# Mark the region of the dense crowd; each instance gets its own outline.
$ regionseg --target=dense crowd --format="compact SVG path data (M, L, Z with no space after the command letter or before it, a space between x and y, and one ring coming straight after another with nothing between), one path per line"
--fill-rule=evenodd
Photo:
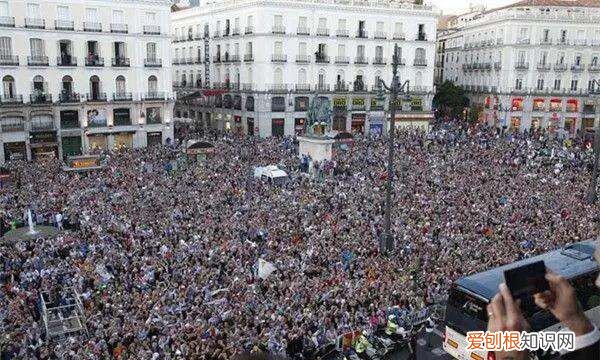
M499 136L493 131L446 127L429 134L410 130L398 134L394 186L393 230L396 251L387 257L380 254L385 197L386 139L357 138L347 150L337 152L333 163L320 165L319 177L303 173L292 142L279 139L216 138L215 153L204 162L182 161L178 147L158 147L108 154L106 168L83 174L63 172L60 162L8 164L14 179L0 188L0 216L7 222L23 218L23 211L30 207L40 216L52 217L56 212L79 225L52 239L0 243L0 348L5 359L228 359L255 346L279 354L296 352L304 338L315 335L332 340L344 332L372 327L385 321L386 308L419 309L446 291L453 279L597 235L599 206L583 202L590 178L591 151L574 142L567 143L538 134ZM40 291L74 288L82 297L88 332L60 342L45 342L38 307ZM278 187L252 177L253 167L277 164L291 175L287 184ZM257 262L261 258L277 268L266 280L257 276ZM177 166L164 166L177 159Z

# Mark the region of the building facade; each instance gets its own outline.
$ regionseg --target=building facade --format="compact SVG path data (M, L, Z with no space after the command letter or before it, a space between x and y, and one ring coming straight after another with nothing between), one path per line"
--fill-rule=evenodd
M440 81L449 80L466 89L473 105L480 105L483 109L482 119L492 125L514 131L542 128L568 136L591 133L598 123L596 119L599 112L596 94L598 90L596 81L600 79L600 2L587 0L545 0L539 1L525 0L506 7L485 11L444 31L438 38L438 49L443 49L443 61Z
M174 102L170 58L170 2L159 0L120 0L28 1L0 0L0 77L2 84L0 91L0 162L18 158L32 160L44 158L84 154L97 149L111 149L123 147L139 147L166 142L173 137L172 116Z
M432 7L403 2L388 2L359 0L295 1L283 0L257 1L222 0L218 1L200 1L199 6L175 12L172 16L172 32L174 39L172 47L174 85L183 100L176 105L175 116L194 119L204 126L246 134L265 136L300 134L307 119L307 109L315 97L323 98L331 106L334 130L359 133L378 132L383 128L384 111L388 106L379 89L377 78L391 81L394 44L399 46L399 76L401 81L410 80L409 96L398 102L402 107L397 119L410 123L431 118L436 23L437 13Z

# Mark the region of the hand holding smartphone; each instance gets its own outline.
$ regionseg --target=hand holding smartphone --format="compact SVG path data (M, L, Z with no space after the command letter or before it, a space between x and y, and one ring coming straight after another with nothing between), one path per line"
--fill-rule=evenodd
M549 289L549 285L545 276L546 274L546 267L544 261L538 261L533 263L521 266L504 271L505 282L511 293L514 299L521 299L532 296L537 293L541 293Z

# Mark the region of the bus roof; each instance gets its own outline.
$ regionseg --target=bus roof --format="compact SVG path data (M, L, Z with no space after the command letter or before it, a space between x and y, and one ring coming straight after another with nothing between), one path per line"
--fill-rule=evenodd
M504 281L504 271L510 269L538 261L543 260L548 268L561 275L567 278L572 278L585 273L596 271L600 268L599 264L595 260L593 254L596 247L596 240L592 239L574 244L546 253L489 270L462 278L456 281L456 285L484 298L489 302L492 297L497 293L499 284Z

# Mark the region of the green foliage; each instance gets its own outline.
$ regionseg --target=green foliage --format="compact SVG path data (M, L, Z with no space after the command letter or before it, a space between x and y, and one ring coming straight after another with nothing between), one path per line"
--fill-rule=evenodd
M471 126L472 125L478 122L483 109L481 106L475 106L470 109L468 117L468 122Z
M438 86L436 94L433 100L433 104L438 110L442 116L447 116L455 118L458 118L462 116L463 109L469 104L469 101L465 94L464 90L450 81L445 81L442 85Z

